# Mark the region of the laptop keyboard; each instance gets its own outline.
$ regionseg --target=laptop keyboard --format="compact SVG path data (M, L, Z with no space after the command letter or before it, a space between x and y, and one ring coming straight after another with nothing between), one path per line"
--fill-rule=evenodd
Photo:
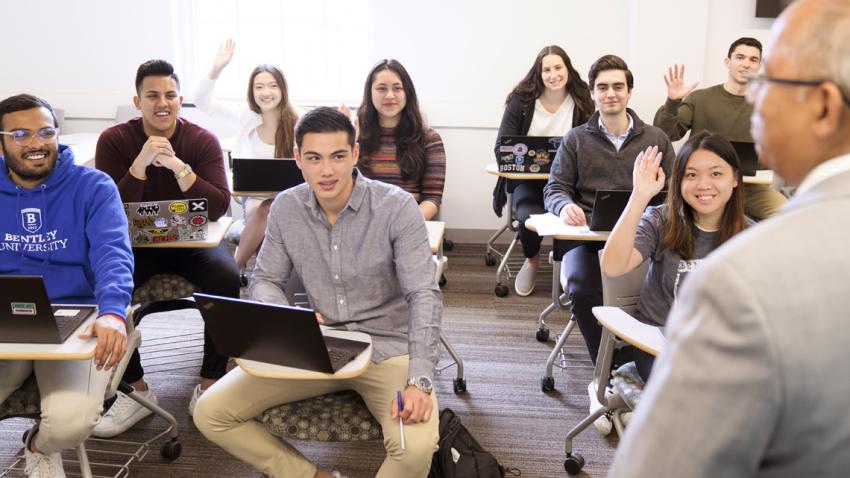
M77 326L79 326L79 321L74 317L55 317L57 326L59 331L60 337L63 341L72 333Z
M347 353L341 350L333 349L328 348L327 351L332 364L336 364L340 361L346 358Z

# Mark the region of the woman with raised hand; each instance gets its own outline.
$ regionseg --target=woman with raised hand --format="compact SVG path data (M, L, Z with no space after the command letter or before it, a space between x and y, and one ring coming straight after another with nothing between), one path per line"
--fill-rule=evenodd
M230 63L235 49L235 40L227 39L219 48L207 78L201 79L196 92L195 101L199 109L213 116L222 115L238 120L239 130L232 152L233 156L247 158L293 158L294 128L299 116L294 106L290 103L287 84L281 69L268 64L258 65L252 72L249 78L247 94L247 108L237 112L214 102L212 98L216 82L223 69ZM242 271L251 257L257 252L264 237L270 207L273 197L262 201L249 200L246 204L246 220L235 256L235 261Z
M567 53L559 46L551 45L543 48L538 54L532 66L524 78L516 85L506 99L505 109L496 140L495 152L497 161L499 157L499 141L502 136L552 136L562 137L571 129L586 122L595 109L588 86L573 66ZM533 292L539 263L539 254L542 238L536 233L525 228L524 223L532 214L544 214L543 190L546 181L518 181L512 194L512 208L516 213L520 242L526 259L515 280L515 292L521 296L528 296ZM506 201L506 180L500 178L493 192L494 197L493 206L499 216Z

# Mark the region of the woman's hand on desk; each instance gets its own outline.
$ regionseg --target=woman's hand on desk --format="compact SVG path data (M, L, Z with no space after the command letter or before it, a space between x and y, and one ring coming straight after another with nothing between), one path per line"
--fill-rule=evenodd
M123 320L114 314L106 314L99 317L82 332L78 337L82 339L88 339L92 337L97 337L97 344L94 358L97 370L109 370L120 361L123 356L126 349L126 326Z
M580 207L573 203L569 203L562 207L560 213L560 217L567 225L576 226L582 226L587 225L585 213Z
M420 390L413 385L409 385L404 390L402 394L403 398L403 409L400 414L401 418L405 424L424 422L428 421L431 415L433 406L430 395ZM391 419L395 419L399 417L397 401L394 397L391 401Z

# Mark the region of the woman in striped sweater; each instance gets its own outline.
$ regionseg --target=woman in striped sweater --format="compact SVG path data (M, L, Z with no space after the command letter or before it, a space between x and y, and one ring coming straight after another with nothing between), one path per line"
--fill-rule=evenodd
M357 168L367 177L396 185L413 195L426 221L437 215L441 202L445 177L445 153L441 137L437 132L425 124L421 114L415 89L411 79L404 67L397 60L387 59L376 64L371 71L365 84L363 98L358 112L360 155Z

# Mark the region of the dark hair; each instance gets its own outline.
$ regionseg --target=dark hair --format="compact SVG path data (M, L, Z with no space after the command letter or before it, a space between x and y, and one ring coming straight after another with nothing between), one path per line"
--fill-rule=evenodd
M54 112L50 104L41 98L28 94L20 94L12 96L0 101L0 129L3 129L3 117L7 114L37 108L44 108L48 110L53 118L54 122L54 127L58 127L58 122Z
M705 150L714 153L730 165L738 183L724 209L715 243L715 247L723 243L746 227L743 202L743 178L739 159L731 143L717 133L706 130L692 135L683 145L674 161L666 202L667 208L667 227L661 242L663 247L669 249L685 260L691 260L693 256L694 233L693 226L696 221L693 210L682 197L681 184L685 174L688 160L696 150Z
M277 83L281 91L281 98L278 108L279 116L275 136L275 149L274 153L275 157L284 158L289 158L293 156L294 136L294 126L298 119L298 115L289 100L288 89L287 83L281 70L272 65L266 64L260 64L252 72L249 78L247 95L247 99L250 110L257 114L261 114L261 110L254 97L253 90L253 83L256 76L261 73L265 72L271 74Z
M545 56L554 54L562 58L568 72L568 78L566 86L567 93L571 96L582 117L590 116L594 111L595 107L587 84L574 67L567 53L560 47L556 45L550 45L543 48L538 54L532 66L524 78L518 83L507 97L505 103L510 102L513 97L518 97L523 103L535 100L542 95L545 89L542 80L542 61Z
M759 58L761 58L763 49L762 43L758 40L754 38L750 37L743 37L734 41L730 46L727 53L727 58L731 58L731 56L734 51L738 46L743 45L750 46L758 49L759 53Z
M328 133L343 132L347 133L349 145L353 148L355 141L355 131L354 127L349 119L336 108L324 107L318 107L304 114L298 121L295 126L295 142L300 149L304 136L309 133Z
M137 94L141 94L140 89L145 78L151 76L167 76L172 78L176 82L178 90L180 89L180 81L174 70L173 66L165 60L157 59L144 62L138 67L136 75L135 84Z
M589 86L592 91L594 89L596 79L601 71L614 70L623 70L625 75L627 87L630 92L633 88L634 84L634 78L625 61L618 56L609 54L600 58L591 65L588 76L589 78Z
M399 164L402 179L406 181L420 181L425 171L425 153L426 127L419 108L418 99L413 83L407 71L396 59L385 59L378 62L368 74L360 107L357 112L360 130L359 142L361 150L358 166L365 171L367 175L371 173L371 160L370 155L380 148L381 132L378 113L372 101L372 85L377 74L382 71L389 70L397 74L402 82L406 102L399 122L394 131L396 139L396 159Z

